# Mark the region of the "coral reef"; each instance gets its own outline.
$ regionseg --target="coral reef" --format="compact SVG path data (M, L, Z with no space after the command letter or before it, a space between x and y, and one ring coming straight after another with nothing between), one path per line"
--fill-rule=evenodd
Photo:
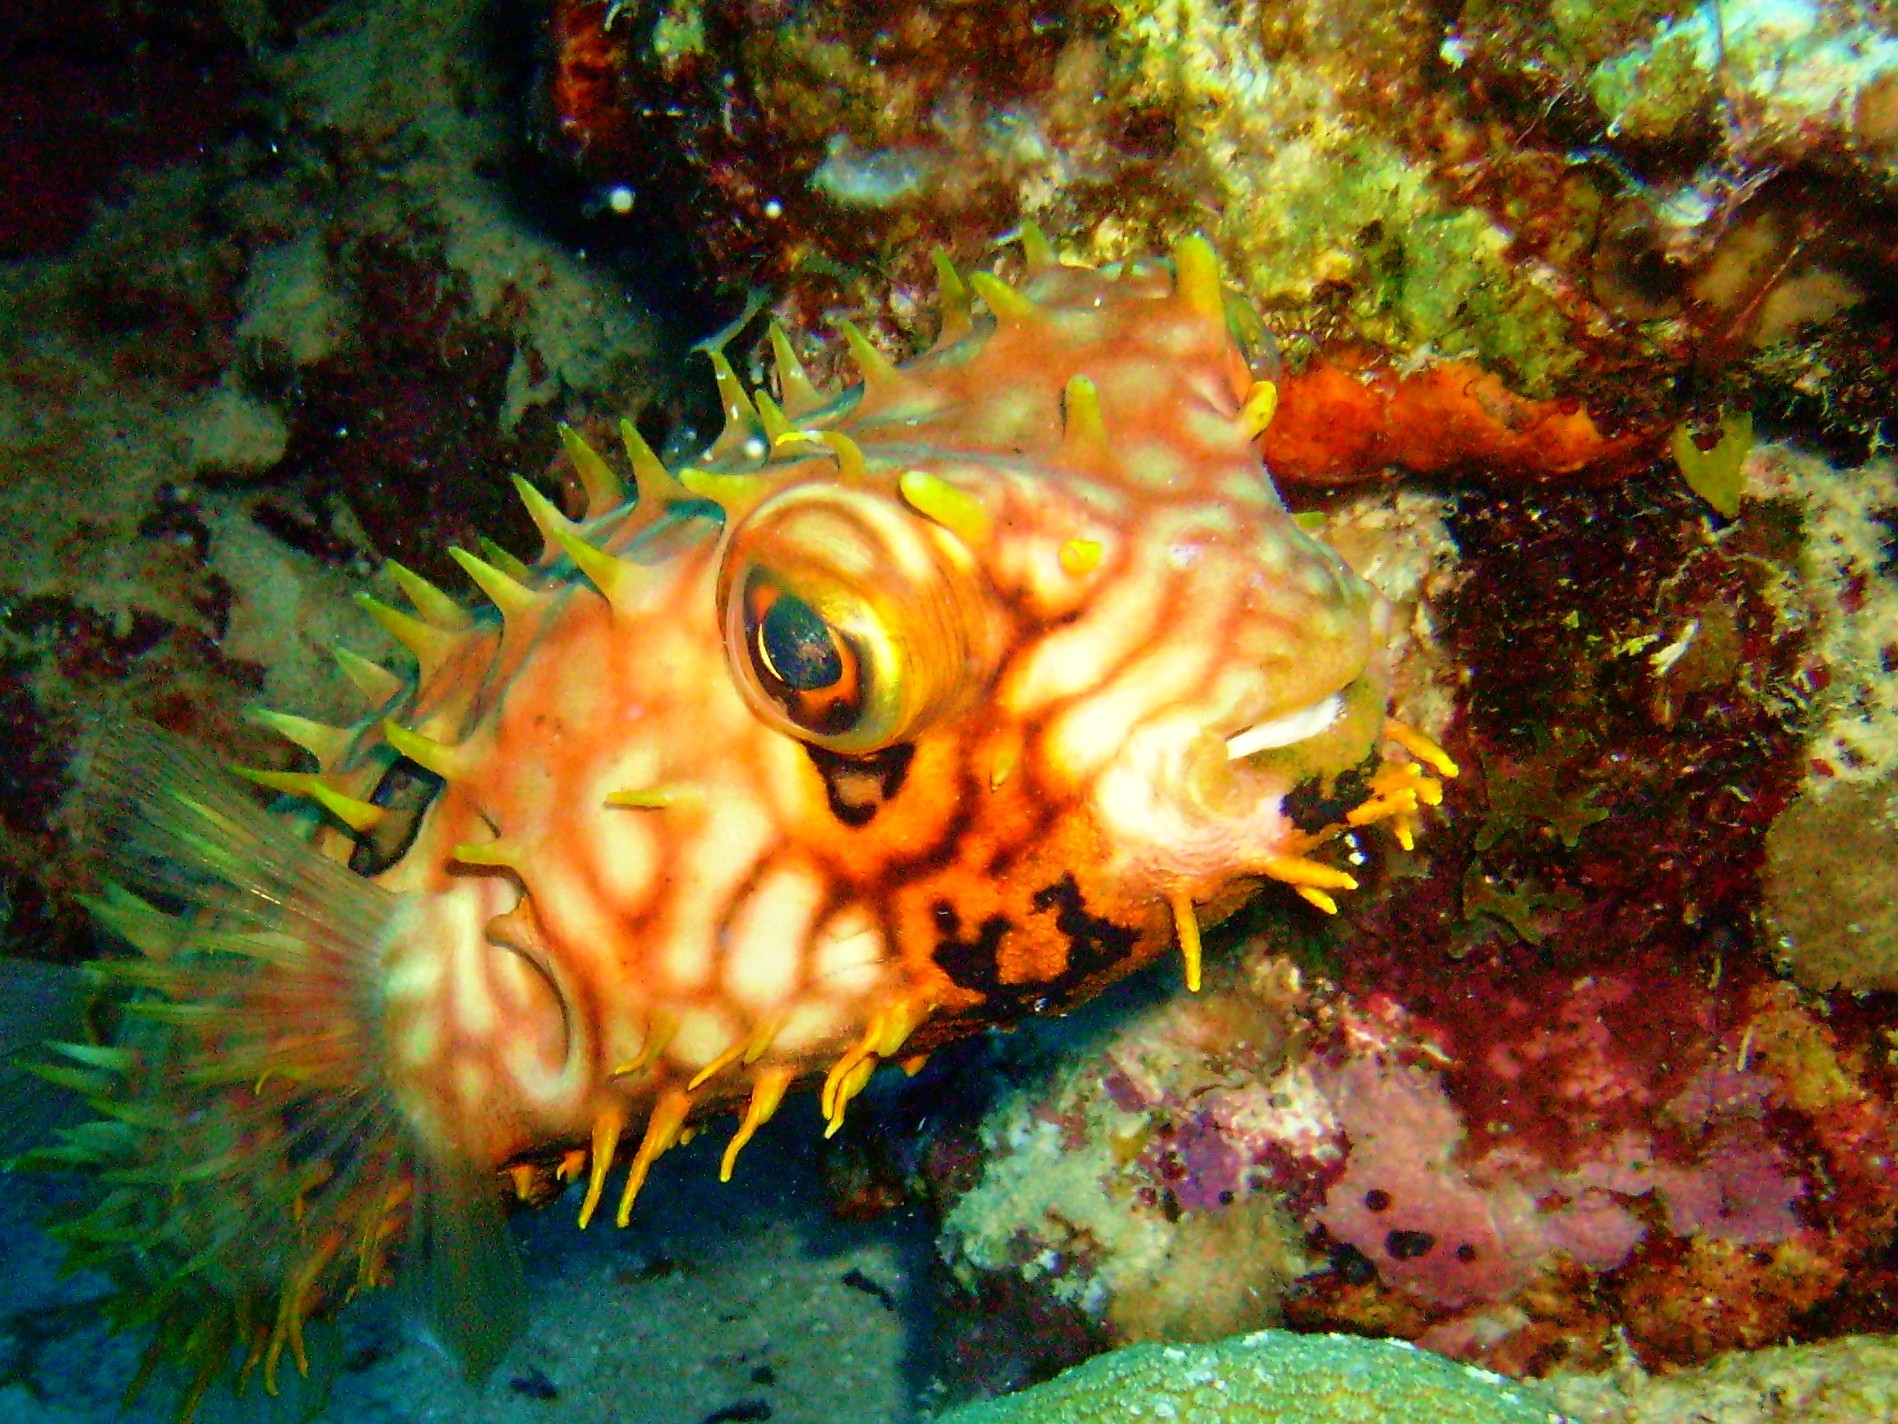
M553 464L555 416L637 409L659 333L613 272L527 220L499 178L516 149L517 87L484 56L483 6L447 3L414 8L338 3L303 28L288 10L256 17L219 41L254 95L227 111L224 74L190 89L194 144L215 124L224 142L195 161L144 172L142 142L129 147L95 219L68 248L0 268L0 517L11 537L0 579L0 708L10 747L0 779L0 935L14 952L82 954L83 935L69 905L44 887L74 878L57 817L69 752L102 708L136 706L176 730L199 733L262 765L288 765L282 746L238 718L243 704L260 696L319 715L341 715L353 695L328 650L384 657L391 647L349 600L384 554L447 578L446 542L529 534L504 475ZM8 203L55 214L74 171L48 177L28 152L44 133L7 131ZM127 87L150 103L185 101L145 82L163 47L140 47L152 28L198 22L140 13L98 22L126 49ZM37 54L40 42L31 26L8 39ZM578 495L564 469L553 480L563 499ZM87 44L84 24L58 43Z
M1703 1424L1854 1424L1892 1418L1898 1411L1898 1343L1882 1337L1849 1337L1817 1344L1769 1347L1748 1353L1725 1356L1704 1367L1655 1376L1629 1364L1600 1375L1561 1375L1543 1382L1546 1390L1570 1413L1589 1424L1669 1424L1687 1418Z
M1340 1336L1305 1336L1268 1331L1197 1347L1133 1346L1098 1358L1034 1389L939 1416L943 1424L1101 1424L1133 1418L1188 1418L1222 1424L1368 1424L1416 1414L1442 1424L1564 1424L1564 1418L1539 1392L1399 1344Z
M1319 381L1306 393L1309 431L1339 431L1339 449L1285 455L1289 468L1357 477L1361 463L1568 475L1602 456L1658 447L1684 415L1708 426L1723 406L1805 407L1828 437L1861 458L1889 437L1891 236L1879 208L1893 196L1898 43L1882 15L1848 3L1395 5L1349 0L1079 0L863 7L841 0L765 10L733 0L685 0L640 11L590 0L560 0L554 21L581 83L556 66L549 141L592 181L654 203L687 202L706 215L694 236L707 269L768 285L786 315L852 315L897 342L919 339L932 246L969 261L1010 223L1032 216L1078 259L1109 260L1198 226L1214 237L1295 376L1313 353L1409 377L1444 362L1446 386L1467 361L1497 393L1477 403L1514 436L1413 446L1343 434L1367 402L1322 406ZM1421 428L1443 390L1411 390ZM1597 477L1639 462L1609 459Z
M944 1251L964 1287L976 1291L995 1275L1020 1278L1121 1341L1209 1340L1279 1322L1286 1288L1313 1265L1290 1209L1343 1153L1336 1127L1304 1064L1287 1062L1307 1027L1276 1002L1291 986L1258 994L1151 1003L1119 1030L1104 1055L1082 1035L1051 1029L1047 1046L1023 1045L1054 1077L1048 1089L1011 1095L988 1117L970 1148L974 1168L943 1217ZM940 1149L928 1169L940 1179L955 1158Z

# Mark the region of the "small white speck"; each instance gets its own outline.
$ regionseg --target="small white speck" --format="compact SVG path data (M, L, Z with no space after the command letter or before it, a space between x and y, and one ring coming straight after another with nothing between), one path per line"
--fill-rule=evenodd
M622 216L631 212L634 206L635 196L633 189L629 186L622 184L611 187L606 196L607 206L614 213Z
M782 204L777 199L771 199L764 203L763 212L768 219L776 219L782 216L783 212Z
M1675 641L1649 656L1649 662L1656 675L1663 674L1689 650L1699 630L1699 619L1694 619L1689 622Z

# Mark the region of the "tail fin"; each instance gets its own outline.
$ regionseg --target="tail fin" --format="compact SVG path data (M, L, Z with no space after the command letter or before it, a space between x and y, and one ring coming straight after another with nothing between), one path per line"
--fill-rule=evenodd
M80 823L116 881L90 903L97 919L139 953L96 963L95 973L124 994L123 1024L113 1045L77 1056L61 1080L86 1092L100 1115L28 1159L33 1165L94 1173L99 1188L90 1214L59 1225L73 1263L107 1271L121 1288L113 1308L119 1324L156 1327L148 1362L174 1356L189 1371L185 1415L210 1386L234 1373L239 1390L257 1373L273 1395L284 1355L307 1372L303 1323L401 1272L417 1280L440 1336L457 1348L470 1372L485 1372L505 1349L519 1315L520 1269L502 1223L492 1171L425 1140L403 1113L385 1068L379 1034L378 980L386 952L412 921L411 905L303 844L204 757L151 727L132 725L102 734L81 770Z

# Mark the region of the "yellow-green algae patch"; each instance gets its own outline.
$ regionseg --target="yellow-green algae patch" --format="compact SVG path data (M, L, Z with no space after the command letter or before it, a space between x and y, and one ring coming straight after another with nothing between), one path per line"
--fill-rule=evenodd
M1446 200L1426 170L1352 107L1364 73L1400 72L1425 61L1424 28L1402 7L1354 11L1349 44L1333 45L1293 24L1286 34L1259 0L1115 0L1117 47L1128 72L1125 102L1182 116L1180 162L1219 212L1215 236L1246 299L1269 312L1310 320L1320 291L1347 289L1353 334L1388 351L1473 359L1504 374L1525 394L1545 397L1579 363L1570 322L1552 292L1509 254L1514 235L1482 211Z
M1401 1342L1268 1330L1206 1346L1138 1345L1097 1357L1038 1387L941 1416L937 1424L1133 1424L1137 1421L1191 1421L1195 1424L1486 1424L1563 1424L1567 1417L1537 1391Z

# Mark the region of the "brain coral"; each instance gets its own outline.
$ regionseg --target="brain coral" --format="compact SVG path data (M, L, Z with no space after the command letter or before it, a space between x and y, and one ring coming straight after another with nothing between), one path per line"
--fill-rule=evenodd
M1038 1387L942 1416L938 1424L1121 1424L1135 1420L1186 1419L1202 1424L1383 1424L1398 1418L1429 1420L1433 1424L1564 1424L1566 1417L1537 1392L1399 1342L1268 1330L1202 1347L1142 1345L1102 1355Z

